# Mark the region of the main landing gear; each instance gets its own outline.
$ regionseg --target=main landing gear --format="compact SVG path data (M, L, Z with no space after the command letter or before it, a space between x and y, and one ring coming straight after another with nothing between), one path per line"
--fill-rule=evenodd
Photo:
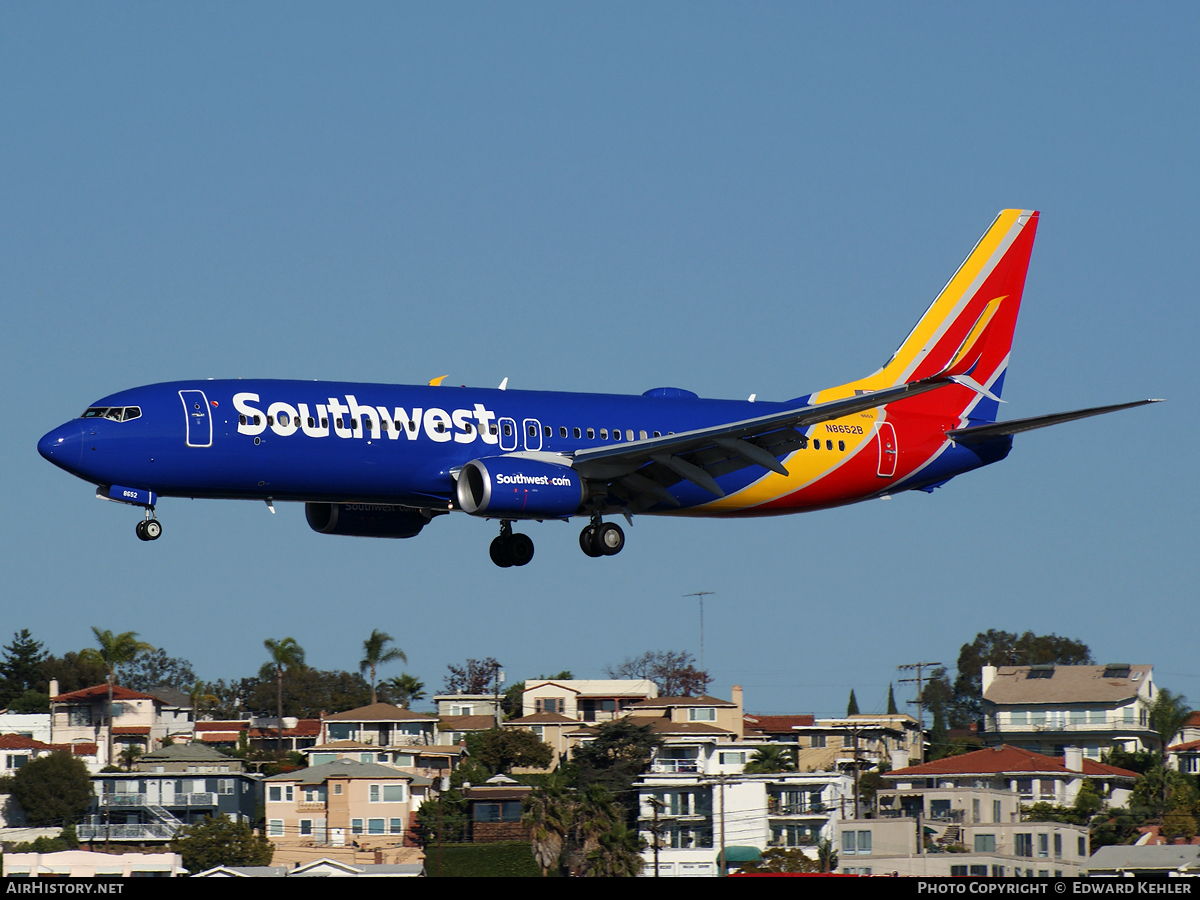
M512 523L508 520L501 520L501 534L490 545L490 557L494 564L502 568L527 565L533 558L535 550L533 542L526 534L512 532Z
M589 557L612 556L620 552L623 548L625 541L623 530L615 523L604 523L599 515L595 515L590 524L581 531L579 540L582 551Z
M152 541L156 540L161 536L162 530L161 524L154 515L153 510L147 507L144 520L138 523L135 529L138 538L143 541Z

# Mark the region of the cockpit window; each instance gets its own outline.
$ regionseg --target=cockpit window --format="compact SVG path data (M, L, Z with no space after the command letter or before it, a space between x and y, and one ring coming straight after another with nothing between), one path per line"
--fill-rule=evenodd
M141 416L141 411L139 407L94 407L86 410L81 418L106 418L116 422L132 420Z

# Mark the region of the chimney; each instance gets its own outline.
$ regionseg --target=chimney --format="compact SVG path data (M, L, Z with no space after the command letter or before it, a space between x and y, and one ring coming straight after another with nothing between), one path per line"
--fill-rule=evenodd
M60 694L59 686L59 682L56 678L50 680L49 687L49 692L51 699L52 699Z
M735 729L738 739L744 738L744 715L743 688L739 685L733 685L731 692L731 701L736 705L735 718Z
M998 671L997 667L989 665L984 665L981 670L982 686L982 694L985 696L990 686L996 677Z
M1081 748L1068 746L1064 751L1064 762L1065 766L1069 771L1076 772L1082 772L1082 765L1083 757Z

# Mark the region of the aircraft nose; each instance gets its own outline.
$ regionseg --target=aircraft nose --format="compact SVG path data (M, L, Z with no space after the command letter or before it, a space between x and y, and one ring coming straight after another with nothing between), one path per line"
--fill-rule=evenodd
M83 439L81 426L76 423L67 423L51 431L41 438L38 444L38 451L45 459L67 470L78 466L82 455Z

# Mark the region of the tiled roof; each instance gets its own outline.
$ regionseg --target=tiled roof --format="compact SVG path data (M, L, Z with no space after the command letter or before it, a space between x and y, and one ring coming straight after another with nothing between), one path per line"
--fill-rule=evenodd
M320 784L331 778L405 779L415 786L427 786L432 784L431 779L407 773L394 767L345 759L341 759L333 762L272 776L263 780L270 782L298 782L302 784Z
M315 737L320 734L321 724L320 719L299 719L295 728L283 728L283 737ZM270 738L278 736L278 729L273 727L249 729L249 738Z
M59 695L53 698L51 702L67 702L81 700L92 700L101 699L108 700L108 684L101 684L79 690ZM152 695L135 691L118 685L113 685L113 700L158 700Z
M1186 742L1171 746L1167 749L1174 752L1184 752L1196 750L1200 750L1200 740L1196 740L1194 741Z
M983 695L985 701L996 704L1083 703L1115 703L1135 697L1140 687L1149 680L1152 665L1131 665L1128 677L1104 678L1107 666L1054 666L1052 677L1029 677L1033 666L1001 667ZM1043 672L1048 670L1037 667Z
M44 743L23 735L13 734L0 734L0 750L67 750L70 746L62 744L53 745Z
M234 732L235 734L240 731L248 729L249 724L248 720L211 720L207 721L200 721L195 723L196 732L207 731Z
M112 731L113 735L150 735L150 726L113 726Z
M228 755L206 746L202 743L190 743L186 744L175 744L152 751L142 755L139 761L143 763L160 762L209 762L222 761L227 762L231 759Z
M890 780L941 776L992 775L1013 773L1024 774L1082 775L1090 777L1117 777L1133 779L1139 777L1137 773L1087 759L1083 760L1082 773L1067 769L1063 757L1052 757L1008 745L1001 745L888 772L881 777Z
M438 717L433 714L420 714L386 703L378 702L363 707L326 716L325 721L375 722L414 721L436 721Z

